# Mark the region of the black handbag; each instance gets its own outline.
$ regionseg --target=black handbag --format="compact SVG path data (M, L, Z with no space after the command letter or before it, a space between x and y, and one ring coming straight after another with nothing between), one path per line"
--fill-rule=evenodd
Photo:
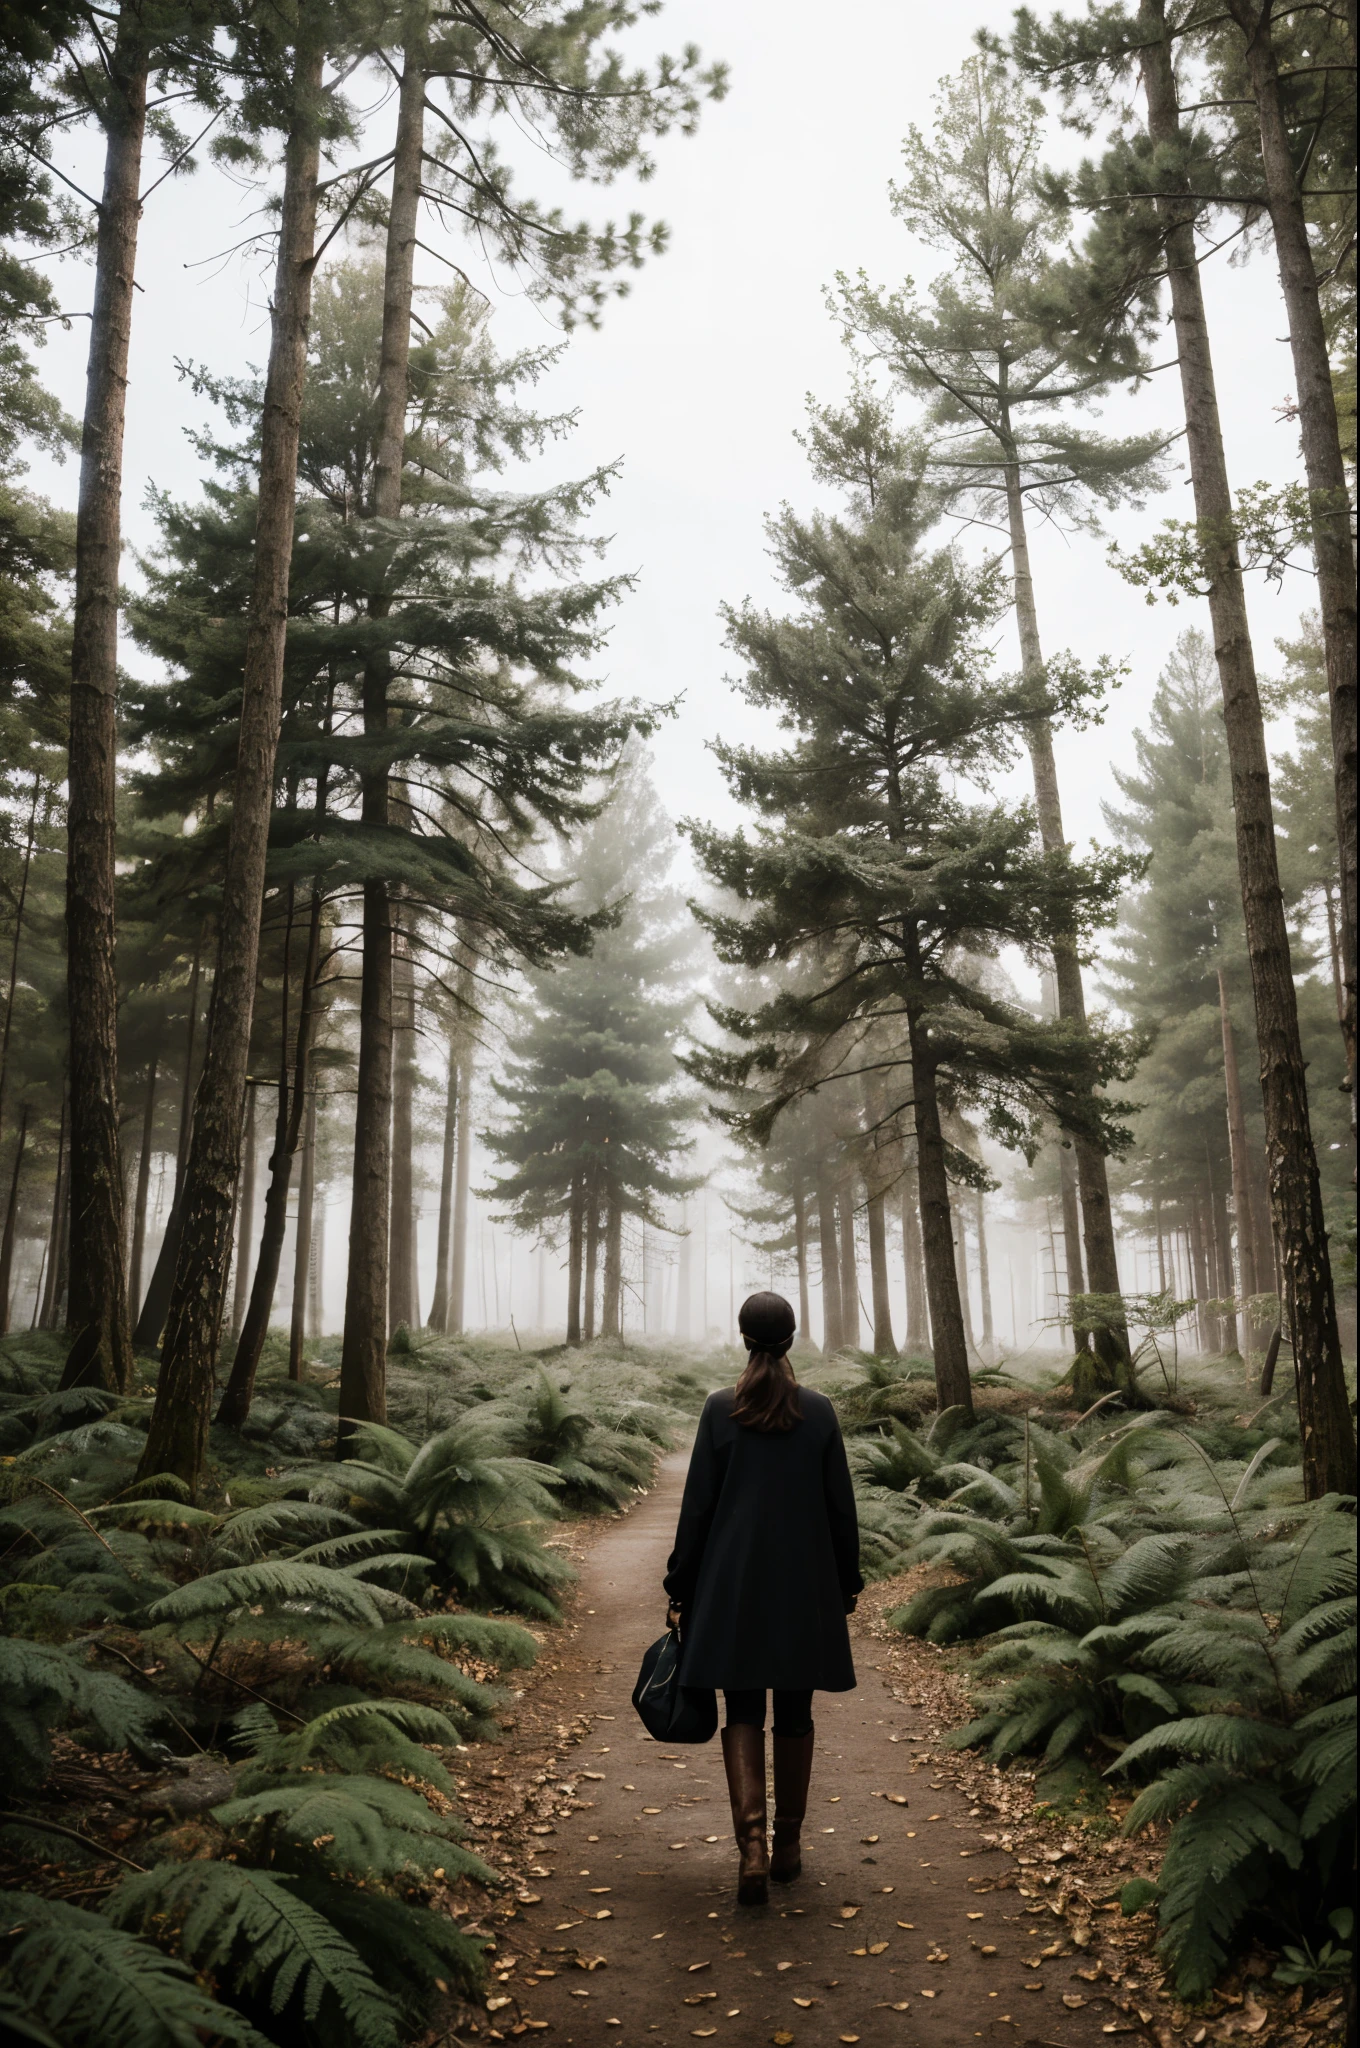
M677 1629L670 1629L646 1650L631 1701L651 1736L667 1744L701 1744L710 1741L717 1730L718 1714L715 1690L683 1687L678 1683L680 1663L680 1637Z

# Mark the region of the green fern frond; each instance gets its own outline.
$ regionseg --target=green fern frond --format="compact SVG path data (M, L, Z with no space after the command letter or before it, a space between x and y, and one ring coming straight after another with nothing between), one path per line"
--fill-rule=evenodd
M266 1843L277 1865L300 1873L320 1869L382 1882L410 1873L426 1873L439 1864L493 1885L500 1881L487 1865L458 1847L453 1822L435 1815L422 1797L382 1778L320 1775L301 1783L282 1784L224 1803L213 1811L221 1826Z
M89 1666L81 1652L7 1636L0 1639L0 1739L15 1779L25 1785L40 1783L48 1770L51 1732L61 1724L77 1721L90 1725L106 1748L121 1750L150 1733L162 1717L159 1703L124 1681Z
M235 1863L194 1861L187 1864L165 1865L122 1881L103 1908L106 1918L116 1927L146 1935L236 1990L263 1997L276 2017L292 2007L327 2039L338 2039L340 2026L355 2048L395 2048L399 2038L397 2005L377 1985L372 1974L351 1943L324 1914L299 1896L295 1882Z
M6 1975L26 2006L68 2048L201 2048L205 2038L250 2048L272 2048L268 2041L241 2015L210 1997L181 1963L96 1915L58 1901L12 1893L5 1914Z
M192 1581L156 1602L148 1613L152 1624L189 1622L255 1605L276 1608L289 1603L304 1604L336 1619L379 1626L383 1614L374 1592L340 1570L288 1561L263 1560L247 1565L218 1571Z
M1146 1733L1128 1745L1113 1768L1122 1772L1155 1756L1181 1756L1241 1771L1274 1768L1291 1756L1298 1746L1292 1732L1271 1723L1233 1714L1203 1714L1167 1723Z

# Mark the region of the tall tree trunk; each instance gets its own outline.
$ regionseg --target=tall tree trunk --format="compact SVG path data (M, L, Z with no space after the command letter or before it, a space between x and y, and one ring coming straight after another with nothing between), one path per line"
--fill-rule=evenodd
M217 1422L240 1430L249 1415L255 1379L273 1307L285 1238L293 1161L301 1141L304 1112L309 1093L310 1060L321 937L321 896L313 891L305 957L301 977L290 1089L289 1060L289 1010L293 892L290 884L283 964L280 1028L280 1063L275 1134L259 1249L249 1303L217 1416Z
M408 943L395 911L393 915L393 1053L388 1326L389 1337L400 1324L410 1330L418 1327L418 1304L414 1283L415 1249L413 1152L414 1144L415 1032L415 984Z
M0 1135L3 1131L4 1116L7 1105L9 1063L17 985L17 975L32 857L35 845L37 808L41 784L39 775L35 772L26 835L26 840L15 906L15 918L8 973L3 1031L0 1035Z
M1232 1248L1225 1189L1215 1181L1211 1187L1211 1212L1212 1234L1217 1272L1217 1290L1220 1300L1228 1304L1219 1319L1219 1338L1221 1351L1228 1357L1240 1355L1237 1318L1232 1304L1235 1293L1232 1259Z
M584 1292L583 1337L586 1342L592 1341L595 1335L597 1274L600 1236L598 1200L592 1182L587 1197Z
M566 1340L569 1346L578 1346L581 1342L581 1302L585 1197L583 1187L578 1182L573 1185L570 1199L569 1218L568 1290Z
M1064 1225L1068 1240L1069 1292L1079 1292L1083 1254L1087 1287L1092 1294L1119 1295L1120 1285L1105 1155L1091 1139L1073 1131L1071 1136L1081 1210L1081 1240L1071 1228L1070 1203L1064 1187ZM1023 673L1038 684L1044 670L1018 465L1011 461L1005 469L1015 602ZM1047 718L1030 722L1026 729L1041 839L1046 854L1060 854L1066 849L1060 794L1050 724ZM1063 936L1052 949L1058 1017L1085 1035L1087 1014L1076 940ZM1113 1386L1115 1370L1129 1357L1127 1332L1120 1318L1096 1335L1095 1346Z
M801 1184L795 1188L793 1199L795 1251L797 1271L799 1306L799 1330L804 1344L811 1347L813 1342L810 1323L810 1296L809 1285L806 1194Z
M26 1102L22 1107L0 1239L0 1335L6 1334L10 1327L13 1260L21 1173L25 1153L29 1118L29 1107Z
M939 1410L960 1405L973 1412L964 1321L956 1271L953 1227L935 1070L920 1017L908 1018L912 1058L920 1218Z
M995 1340L993 1307L991 1294L989 1258L985 1224L984 1198L981 1189L975 1191L975 1222L978 1244L978 1267L983 1331L982 1348L988 1363L995 1362Z
M105 170L98 225L77 518L68 759L67 847L68 1019L70 1054L70 1198L71 1290L67 1321L73 1337L61 1385L96 1384L125 1393L132 1383L133 1357L123 1258L122 1180L119 1163L116 940L116 702L123 445L149 68L138 10L124 6L105 71Z
M258 1173L257 1150L258 1103L256 1087L250 1085L248 1092L244 1149L235 1230L236 1252L231 1327L238 1340L244 1323L250 1297L255 1245L254 1220Z
M910 1147L905 1149L905 1168L901 1194L901 1219L906 1300L906 1324L905 1351L907 1355L919 1357L929 1353L930 1339L920 1217L914 1183L918 1177L914 1138Z
M1356 1446L1342 1361L1319 1178L1311 1130L1290 949L1279 879L1265 737L1248 625L1195 242L1194 203L1162 198L1155 202L1163 224L1193 492L1223 699L1240 878L1254 993L1274 1231L1282 1270L1285 1317L1296 1360L1306 1495L1356 1491ZM1164 0L1139 0L1140 58L1150 138L1179 158L1183 143Z
M199 991L201 967L201 932L195 942L187 1000L186 1039L171 1207L146 1294L136 1318L132 1341L137 1348L151 1349L159 1344L167 1315L179 1249L183 1211L184 1180L192 1126L194 1063L199 1010Z
M1265 1290L1257 1267L1257 1244L1248 1156L1247 1128L1235 1042L1224 972L1220 966L1217 971L1233 1198L1236 1225L1241 1295L1248 1299Z
M1202 1196L1197 1190L1191 1199L1188 1228L1190 1257L1196 1306L1196 1326L1198 1346L1202 1353L1209 1354L1214 1348L1214 1332L1206 1305L1211 1293L1208 1275L1203 1217L1204 1205Z
M37 1319L37 1327L45 1330L55 1328L61 1276L62 1243L66 1234L69 1209L68 1136L68 1096L63 1087L57 1157L44 1284Z
M308 1322L307 1335L310 1340L318 1340L323 1336L325 1235L326 1209L322 1204L319 1221L316 1217L315 1202L316 1169L314 1154L313 1171L313 1223L308 1282Z
M442 1153L436 1253L436 1272L428 1325L434 1331L447 1334L449 1303L449 1265L452 1237L454 1169L456 1151L458 1116L458 1050L454 1036L450 1033Z
M470 1170L473 1141L472 1104L473 1054L469 1045L460 1058L458 1088L459 1102L452 1245L450 1266L448 1330L450 1334L461 1334L464 1328L469 1211Z
M149 1064L134 1206L133 1233L130 1260L129 1297L130 1312L135 1319L140 1305L151 1162L154 1139L154 1121L158 1059L154 1053Z
M875 1357L894 1357L898 1355L892 1327L891 1299L888 1270L884 1193L868 1193L867 1214L873 1313L873 1348Z
M1331 717L1335 803L1340 863L1340 946L1344 993L1343 1029L1354 1127L1356 1070L1357 768L1357 613L1355 563L1351 537L1349 493L1316 268L1286 120L1273 35L1272 9L1256 0L1229 0L1229 9L1245 37L1247 66L1258 113L1264 178L1289 329L1303 455L1308 484Z
M616 1195L611 1190L606 1200L604 1281L601 1323L602 1337L618 1339L622 1336L621 1302L622 1286L622 1210Z
M365 884L358 1088L349 1255L341 1375L341 1414L354 1421L386 1419L385 1391L393 1065L393 936L389 893L385 882L375 877ZM395 520L401 512L414 263L423 149L425 71L410 47L404 55L385 255L384 302L375 440L374 517ZM378 744L389 725L390 661L376 651L365 664L362 711L365 737ZM391 819L388 767L382 759L362 780L361 819L374 833L385 833ZM381 592L370 601L370 616L385 617L391 600ZM346 1454L348 1430L341 1428L339 1451Z
M966 1347L971 1358L979 1356L973 1323L965 1221L961 1199L953 1210L953 1228L956 1272Z
M311 1274L317 1119L315 1085L308 1085L297 1210L292 1299L289 1338L288 1378L295 1382L301 1381L307 1316L309 1283Z
M185 1184L180 1245L156 1400L141 1472L173 1472L196 1489L206 1448L216 1359L230 1266L234 1198L240 1163L268 840L273 807L296 496L297 459L315 257L323 49L301 8L292 79L293 110L287 148L269 363L263 410L252 589L244 652L242 701L231 819L225 856L216 969Z
M825 1168L819 1168L816 1191L818 1214L822 1301L823 1350L828 1355L840 1350L844 1345L840 1274L840 1249L837 1237L834 1190Z
M861 1336L861 1320L855 1235L855 1211L853 1186L849 1182L842 1184L838 1194L840 1229L841 1316L842 1345L847 1348L859 1348Z

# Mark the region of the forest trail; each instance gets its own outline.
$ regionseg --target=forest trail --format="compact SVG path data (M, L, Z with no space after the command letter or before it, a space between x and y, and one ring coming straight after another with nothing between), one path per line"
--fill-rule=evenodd
M663 1462L655 1489L586 1551L569 1636L547 1647L505 1741L477 1752L493 1773L520 1776L547 1728L557 1730L556 1806L540 1801L528 1835L509 1827L527 1861L523 1909L498 1937L498 1971L516 1959L476 2026L482 2038L541 2035L572 2048L603 2042L687 2048L691 2040L813 2048L854 2041L868 2048L1008 2042L1072 2048L1140 2030L1074 1971L1090 1957L1075 1953L1043 1900L1022 1915L1015 1856L989 1840L970 1796L934 1769L940 1716L893 1696L894 1652L859 1616L853 1624L858 1690L816 1697L817 1753L804 1836L804 1875L761 1909L738 1909L734 1899L736 1859L719 1745L664 1749L643 1732L630 1698L642 1652L664 1624L662 1582L688 1461L684 1453ZM560 1751L571 1721L580 1740L568 1763Z

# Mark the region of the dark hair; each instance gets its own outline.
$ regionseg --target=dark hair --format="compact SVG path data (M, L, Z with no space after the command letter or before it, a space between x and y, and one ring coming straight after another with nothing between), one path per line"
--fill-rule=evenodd
M731 1418L738 1424L764 1432L786 1431L801 1419L797 1385L787 1355L797 1327L794 1312L788 1301L773 1292L760 1292L749 1297L743 1304L737 1320L750 1357L737 1385Z

